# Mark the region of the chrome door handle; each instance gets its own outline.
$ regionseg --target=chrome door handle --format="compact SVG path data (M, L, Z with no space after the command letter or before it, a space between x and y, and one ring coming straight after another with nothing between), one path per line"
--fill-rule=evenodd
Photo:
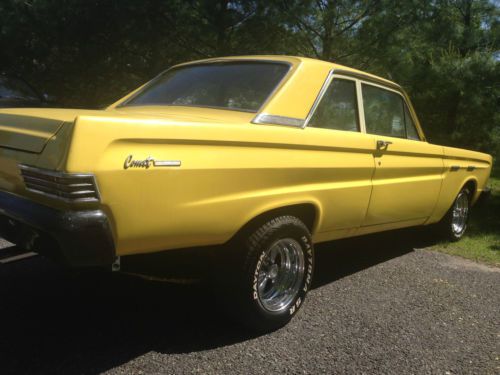
M389 145L393 143L394 142L382 140L377 140L377 149L386 149Z

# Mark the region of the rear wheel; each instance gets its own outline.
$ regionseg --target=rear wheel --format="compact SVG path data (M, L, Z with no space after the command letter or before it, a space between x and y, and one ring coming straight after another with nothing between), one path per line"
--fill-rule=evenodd
M463 187L457 196L452 206L445 216L439 224L439 228L442 235L452 241L457 241L462 238L467 228L470 210L470 201L471 193L468 187Z
M225 304L240 321L251 328L261 331L268 331L277 329L288 323L300 308L311 285L314 265L314 252L310 234L307 228L298 218L291 216L279 216L258 227L235 244L230 251L236 252L237 264L231 277L231 283L225 287L229 292L228 298Z

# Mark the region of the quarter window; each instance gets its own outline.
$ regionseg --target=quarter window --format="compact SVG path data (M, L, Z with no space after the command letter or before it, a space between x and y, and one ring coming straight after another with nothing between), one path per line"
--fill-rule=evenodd
M348 80L344 79L334 78L323 97L310 121L309 125L314 127L338 130L351 131L359 131L359 125L355 81Z

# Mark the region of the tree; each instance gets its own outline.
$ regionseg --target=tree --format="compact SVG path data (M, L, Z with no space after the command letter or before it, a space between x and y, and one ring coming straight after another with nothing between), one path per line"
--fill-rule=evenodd
M410 94L429 139L434 142L498 152L500 135L499 94L500 87L499 54L500 29L498 0L351 0L143 0L3 0L0 5L0 72L22 76L58 99L64 106L101 107L113 101L170 66L180 62L225 55L268 54L287 54L314 57L366 70L393 80L403 85Z
M298 49L301 54L328 61L345 62L357 52L355 46L357 31L368 18L380 10L380 0L372 0L339 1L331 0L310 0L308 1L279 1L277 4L285 15L284 20L289 30L297 35Z
M365 52L371 61L370 68L376 73L391 78L400 83L409 91L421 120L431 141L439 143L480 149L491 152L497 148L491 135L494 128L499 127L498 108L500 93L500 69L496 53L499 48L499 10L492 2L485 0L438 0L430 2L399 2L393 6L384 5L384 12L373 17L363 25L359 38L371 40L374 33L385 34L384 41L366 45Z

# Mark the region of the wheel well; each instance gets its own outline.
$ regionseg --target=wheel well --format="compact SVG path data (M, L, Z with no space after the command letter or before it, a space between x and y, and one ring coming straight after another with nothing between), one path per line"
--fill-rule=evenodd
M281 207L267 211L255 217L243 226L233 238L242 234L246 234L250 231L255 230L255 228L278 216L288 215L295 216L303 222L312 234L317 218L317 208L312 204L304 203L306 204L299 204Z
M464 185L464 189L465 187L469 188L470 192L470 197L468 198L472 198L474 195L476 191L477 187L477 185L476 181L472 180L468 180Z

